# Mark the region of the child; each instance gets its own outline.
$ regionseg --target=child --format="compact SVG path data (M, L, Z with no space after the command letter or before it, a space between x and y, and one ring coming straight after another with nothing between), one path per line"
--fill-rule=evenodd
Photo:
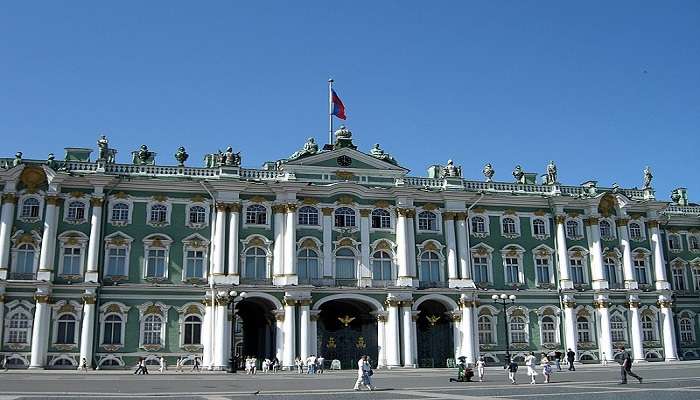
M549 360L547 356L543 354L541 361L543 375L544 377L544 383L550 383L550 377L552 373L552 368L549 362Z

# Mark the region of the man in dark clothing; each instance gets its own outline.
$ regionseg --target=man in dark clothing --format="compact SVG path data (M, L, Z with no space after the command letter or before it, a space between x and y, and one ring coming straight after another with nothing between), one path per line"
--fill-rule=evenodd
M566 354L567 361L569 365L568 371L575 371L574 363L575 359L575 352L570 349L572 348L569 348Z
M643 378L637 375L631 371L632 361L630 354L626 352L624 347L620 346L620 350L622 354L621 357L621 380L618 384L627 384L627 375L629 375L637 379L641 385Z

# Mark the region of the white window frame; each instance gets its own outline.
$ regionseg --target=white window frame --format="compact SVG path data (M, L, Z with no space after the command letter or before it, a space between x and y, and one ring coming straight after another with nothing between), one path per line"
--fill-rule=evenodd
M626 318L624 314L620 311L614 311L610 313L610 330L611 340L613 344L618 343L629 343L628 328L628 323ZM615 341L613 337L613 317L619 317L622 324L622 328L623 340L619 341Z
M498 345L498 315L501 311L490 305L484 305L477 308L476 329L476 333L479 340L479 345ZM491 330L491 341L487 343L482 342L479 336L480 331L479 326L479 318L484 317L489 318Z
M689 252L696 254L700 254L700 234L688 232L686 235L687 247ZM698 246L698 248L694 249L691 244L691 238L695 239Z
M490 222L489 215L485 213L476 213L469 216L469 226L470 234L475 237L480 238L485 238L490 236ZM473 219L478 217L481 218L484 224L484 232L478 232L473 229Z
M472 269L471 274L472 278L475 277L474 260L475 257L481 257L486 258L487 264L487 269L488 281L485 283L493 285L495 281L494 282L493 265L493 255L494 249L484 243L479 243L471 248L470 255L471 253L470 265ZM475 281L475 285L479 283Z
M201 303L192 302L184 304L176 309L179 315L178 326L180 327L179 331L179 347L183 348L187 347L188 350L197 350L203 348L203 344L206 340L204 336L205 335L204 322L205 309ZM186 319L191 316L197 316L200 320L200 344L185 344L186 324ZM193 312L193 307L197 309L198 312Z
M690 268L691 274L693 278L693 289L696 293L700 291L700 258L696 258L690 261Z
M272 275L272 261L273 255L272 248L273 242L261 235L253 234L242 240L241 241L241 249L239 267L240 265L240 271L239 271L241 279L255 279L253 278L249 278L245 276L246 256L247 252L250 248L257 247L262 248L266 254L266 279L269 279Z
M337 207L333 210L332 218L333 230L355 230L359 229L360 221L360 215L359 210L349 206L345 205ZM338 211L344 209L351 210L354 214L343 214L344 225L346 223L348 218L352 217L352 221L354 222L354 225L337 226L336 221Z
M254 227L268 229L271 227L271 223L272 215L270 205L267 203L244 201L242 205L242 214L241 218L243 223L243 227ZM247 217L248 213L248 208L252 206L262 206L265 210L265 224L249 223Z
M134 207L133 199L129 196L120 196L119 197L115 196L109 196L108 201L107 210L108 208L108 215L107 217L108 223L114 226L124 226L132 224L132 219ZM117 220L113 220L113 207L118 204L123 204L127 205L127 221Z
M16 213L17 217L17 220L27 223L32 223L44 220L43 219L45 204L43 193L24 193L19 196L17 205L17 209ZM31 198L38 200L38 214L36 217L26 216L23 215L23 207L26 200Z
M654 281L651 272L651 263L650 265L651 257L651 252L647 249L639 247L632 251L632 266L634 275L636 281L637 279L635 261L643 261L644 263L645 274L647 279L647 283L636 282L640 285L652 285Z
M613 288L612 284L608 279L608 282L610 289L625 289L625 284L624 273L622 269L622 255L618 253L620 251L614 250L615 255L608 255L605 250L602 257L604 277L605 275L606 263L606 259L610 259L612 261L614 268L617 285L617 288Z
M139 313L139 348L149 350L159 350L165 347L167 338L166 335L166 330L168 319L168 312L171 307L160 302L148 302L137 306ZM157 315L161 317L160 342L158 345L144 345L145 333L145 319L151 315ZM148 312L148 309L152 306L157 307L160 311L160 313L156 313Z
M69 197L65 199L63 207L63 222L74 225L87 223L89 218L90 208L90 202L88 198ZM79 203L82 205L84 214L82 218L70 218L69 211L71 203Z
M561 323L560 316L560 311L557 307L547 306L542 306L537 310L539 331L540 343L541 346L550 345L559 345L561 342L561 334L560 327ZM544 338L543 319L546 317L551 317L553 320L554 328L553 332L554 336L554 342L546 342Z
M31 241L22 241L25 236L23 230L18 230L12 237L13 244L11 250L11 256L10 273L17 273L17 254L21 245L31 245L34 249L33 263L32 265L33 269L31 274L36 274L38 271L38 267L40 258L41 242L41 238L36 231L32 230L29 234L31 235Z
M669 263L671 275L670 278L672 289L676 291L690 291L686 274L686 267L688 263L684 259L676 258ZM677 272L680 272L680 276L683 285L683 289L679 288L677 284Z
M442 214L439 209L425 209L420 207L416 209L414 221L414 228L417 233L442 234L442 226L443 222L442 218ZM432 213L435 217L435 230L425 229L420 229L420 213L427 212Z
M67 274L64 269L65 263L65 259L64 248L76 248L80 250L80 268L78 276L82 276L85 270L86 256L89 237L82 232L74 231L67 231L58 236L59 246L59 251L58 255L59 261L58 276L77 276L72 274Z
M209 256L208 252L210 241L198 234L193 234L181 240L183 244L182 249L182 268L181 279L184 283L190 279L205 280L208 274ZM203 261L202 276L196 277L186 277L187 267L187 262L188 258L187 255L188 251L203 251Z
M586 285L590 284L589 259L587 250L580 246L574 246L568 249L568 258L569 264L572 259L581 260L581 264L583 271L583 281L582 285Z
M640 242L646 241L646 231L644 221L643 221L639 219L633 219L628 222L628 236L631 241ZM640 235L639 237L635 237L632 235L631 228L630 228L632 224L637 224L639 227L640 231Z
M373 282L374 281L396 281L398 274L396 263L395 255L391 250L387 249L372 249L370 257L370 265L369 267ZM382 262L389 260L390 266L390 275L391 275L389 279L376 279L374 272L374 264L375 260ZM386 258L378 258L374 256L380 252L386 253L389 256Z
M201 229L205 228L209 226L210 213L210 204L207 202L191 202L186 205L185 210L185 226L192 229ZM193 207L202 207L204 211L204 222L192 222L190 219L190 214Z
M297 224L298 228L311 229L315 229L322 228L323 216L318 207L312 205L304 204L297 208L296 212ZM302 224L302 209L313 209L315 212L317 223L315 224ZM308 223L308 216L312 214L308 212L305 213Z
M667 248L670 253L681 253L683 250L683 243L682 236L678 233L668 232L666 236L666 244ZM671 248L671 238L674 237L678 240L677 241L679 247L680 248L676 249Z
M640 322L642 337L642 342L660 342L660 334L658 324L658 311L655 307L649 306L645 306L643 310L640 310ZM645 332L644 321L645 317L651 318L651 326L653 337L651 340L646 340L644 337ZM650 314L647 310L651 310Z
M616 240L617 236L617 228L614 220L610 218L600 218L598 222L598 226L599 234L602 240L609 241L611 241ZM603 236L602 232L601 225L602 222L606 222L608 225L610 229L610 235L608 236Z
M52 309L52 332L51 343L56 346L64 347L64 350L78 348L80 336L82 315L82 304L76 301L72 301L61 300L51 305ZM57 343L58 337L58 330L59 318L65 315L69 315L73 317L75 322L75 326L73 338L73 343L69 344L61 344ZM72 311L66 311L66 309L72 307Z
M551 234L550 231L550 219L546 217L542 216L537 216L530 218L530 227L533 238L540 240L544 240L549 238ZM535 221L542 221L544 229L544 234L535 234Z
M146 280L167 280L169 276L169 264L170 248L173 241L169 236L162 234L152 234L143 239L143 244L144 248L142 268L142 278ZM164 250L165 263L163 276L155 277L151 277L147 276L148 260L150 250Z
M392 213L389 209L385 208L374 208L370 213L369 217L370 221L370 231L392 231L394 228L394 218L392 217ZM387 215L380 216L380 220L383 220L384 218L388 218L388 227L382 227L380 221L380 227L377 228L373 227L373 220L375 211L382 211L387 213Z
M422 259L422 255L427 252L432 252L436 253L438 257L439 267L439 275L440 282L446 282L446 271L445 273L446 265L446 260L443 253L445 246L435 240L431 240L429 239L418 245L417 246L418 251L416 257L416 275L418 280L424 282L433 282L431 281L425 281L421 280L420 271L421 267L420 264Z
M502 214L499 218L499 224L501 232L501 236L506 238L511 239L517 238L521 236L520 217L516 214ZM515 233L506 233L505 231L504 220L508 218L514 221L514 225Z
M530 326L529 311L526 307L522 306L512 306L508 308L506 313L507 317L508 329L510 337L506 339L508 339L511 344L522 343L526 343L529 347L530 339ZM514 331L512 328L512 321L514 317L523 318L524 322L524 332L525 338L524 342L516 342L512 340ZM513 315L514 310L522 310L523 315Z
M517 286L525 284L524 267L524 257L525 249L518 245L511 244L500 250L503 266L503 271L504 283L506 286L515 285ZM518 282L509 282L508 279L507 265L506 258L516 258L518 262Z
M19 350L20 349L24 349L30 346L32 341L33 323L34 319L32 310L34 309L34 303L26 300L18 300L16 299L4 304L6 311L3 323L4 327L3 332L3 345L11 349ZM18 342L10 343L10 328L12 317L18 313L24 313L27 317L26 340L25 342Z
M577 312L576 317L576 338L578 343L596 343L596 330L594 324L595 320L594 316L590 315L579 315ZM579 321L580 317L586 319L587 329L583 330L579 327L580 322ZM588 341L581 340L581 336L582 336L584 332L588 334Z
M532 257L535 275L535 281L537 286L546 285L555 285L554 264L554 249L553 249L543 244L538 246L532 250ZM549 278L548 282L539 282L539 275L537 269L537 259L543 259L547 260Z
M678 314L677 321L678 321L677 328L678 329L680 342L684 344L695 344L697 338L696 333L696 313L689 310L683 310ZM683 334L684 332L681 328L683 319L689 321L689 328L690 340L683 340Z
M159 201L152 199L147 202L146 211L146 225L154 227L165 227L171 225L171 217L173 205L170 200ZM166 208L165 213L165 221L155 221L151 220L152 214L152 209L156 206L163 206Z
M297 272L299 276L299 280L302 280L301 274L299 273L301 270L300 265L300 260L307 260L316 259L316 278L308 277L308 266L307 269L307 277L303 278L303 280L307 281L314 279L320 279L323 275L322 271L322 267L323 259L322 254L318 247L304 246L306 247L300 247L297 251L297 255L296 259L297 265ZM301 252L308 252L311 251L315 252L317 257L310 257L302 256Z
M573 217L567 217L565 220L564 225L566 238L572 240L580 240L584 238L584 227L582 219L579 217L571 218ZM575 236L571 235L568 228L568 224L571 220L577 224L577 235Z
M117 231L105 237L104 242L105 242L104 259L103 278L106 278L116 276L125 276L128 280L130 265L130 252L132 243L134 239L127 235L119 231ZM125 275L108 275L109 249L125 249Z
M112 350L122 349L125 345L125 336L128 317L128 312L131 307L119 302L110 302L103 304L100 308L100 335L99 339L100 347L108 348ZM106 318L110 315L116 315L120 317L122 321L121 324L121 335L120 333L121 342L117 344L105 344L104 341L105 326ZM120 312L113 311L116 307Z

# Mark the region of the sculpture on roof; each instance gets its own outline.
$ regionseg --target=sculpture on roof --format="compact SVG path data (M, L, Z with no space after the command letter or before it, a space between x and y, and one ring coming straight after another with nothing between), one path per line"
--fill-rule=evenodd
M98 150L98 161L103 161L109 163L114 163L115 159L116 151L117 150L109 148L108 141L107 137L105 135L101 135L97 142Z
M142 144L138 150L132 152L132 163L135 165L155 165L155 153L149 150L147 145Z
M461 166L455 166L453 160L449 159L446 165L441 168L440 175L441 178L457 177L461 177L462 173Z
M303 148L293 153L288 159L288 161L292 161L309 156L314 155L318 153L318 146L315 141L314 137L309 137L303 147Z
M490 163L487 163L484 167L482 171L486 179L486 182L492 182L492 179L495 174L495 171Z
M46 165L50 168L56 171L58 164L55 160L55 156L53 153L49 153L47 157Z
M557 183L557 168L554 162L555 161L550 161L547 167L545 179L545 184L549 185L553 185Z
M513 170L512 174L515 179L515 182L519 184L525 184L526 182L525 177L525 173L520 165L516 165L515 169Z
M352 132L343 125L342 124L335 133L335 140L334 149L343 148L349 148L356 149L356 147L352 141Z
M644 183L643 188L646 189L651 189L651 185L653 177L652 171L651 170L649 166L646 166L644 170Z
M210 153L205 155L204 159L206 167L209 168L224 166L238 167L241 163L241 159L240 152L235 152L234 154L232 147L229 145L223 153L220 149L217 153Z
M13 168L14 167L19 165L22 164L22 158L23 154L21 151L17 151L19 152L16 152L15 157L12 163Z
M189 155L183 146L180 146L174 156L177 162L178 162L178 166L184 166L185 161L188 159Z
M387 153L382 149L381 149L379 144L377 142L370 151L369 154L373 157L383 161L388 162L394 165L398 164L397 163L395 159L388 153Z

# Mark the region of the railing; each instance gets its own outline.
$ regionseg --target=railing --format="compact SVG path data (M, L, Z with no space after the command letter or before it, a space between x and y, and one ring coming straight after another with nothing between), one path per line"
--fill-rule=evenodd
M440 179L429 178L417 177L405 177L404 180L405 184L411 186L429 187L438 188L442 188L444 185L444 180Z
M245 285L260 286L271 286L272 284L272 279L268 278L249 278L241 277L240 282L240 283Z
M670 214L691 214L700 215L700 206L682 206L673 204L669 204L663 213Z
M449 286L448 282L440 281L419 281L419 288L421 289L434 288L445 288Z
M37 274L35 273L26 273L14 272L10 272L9 275L9 279L12 280L36 280Z
M358 285L358 280L356 279L348 279L336 278L335 281L335 286L338 287L357 287Z
M266 180L280 179L285 177L285 173L283 171L269 170L245 169L240 169L240 177L245 179Z
M396 286L397 283L396 280L372 280L371 282L371 286L374 287L381 288L385 288L389 287Z
M332 287L335 283L333 279L310 278L299 278L297 282L301 285L310 285L318 287Z

